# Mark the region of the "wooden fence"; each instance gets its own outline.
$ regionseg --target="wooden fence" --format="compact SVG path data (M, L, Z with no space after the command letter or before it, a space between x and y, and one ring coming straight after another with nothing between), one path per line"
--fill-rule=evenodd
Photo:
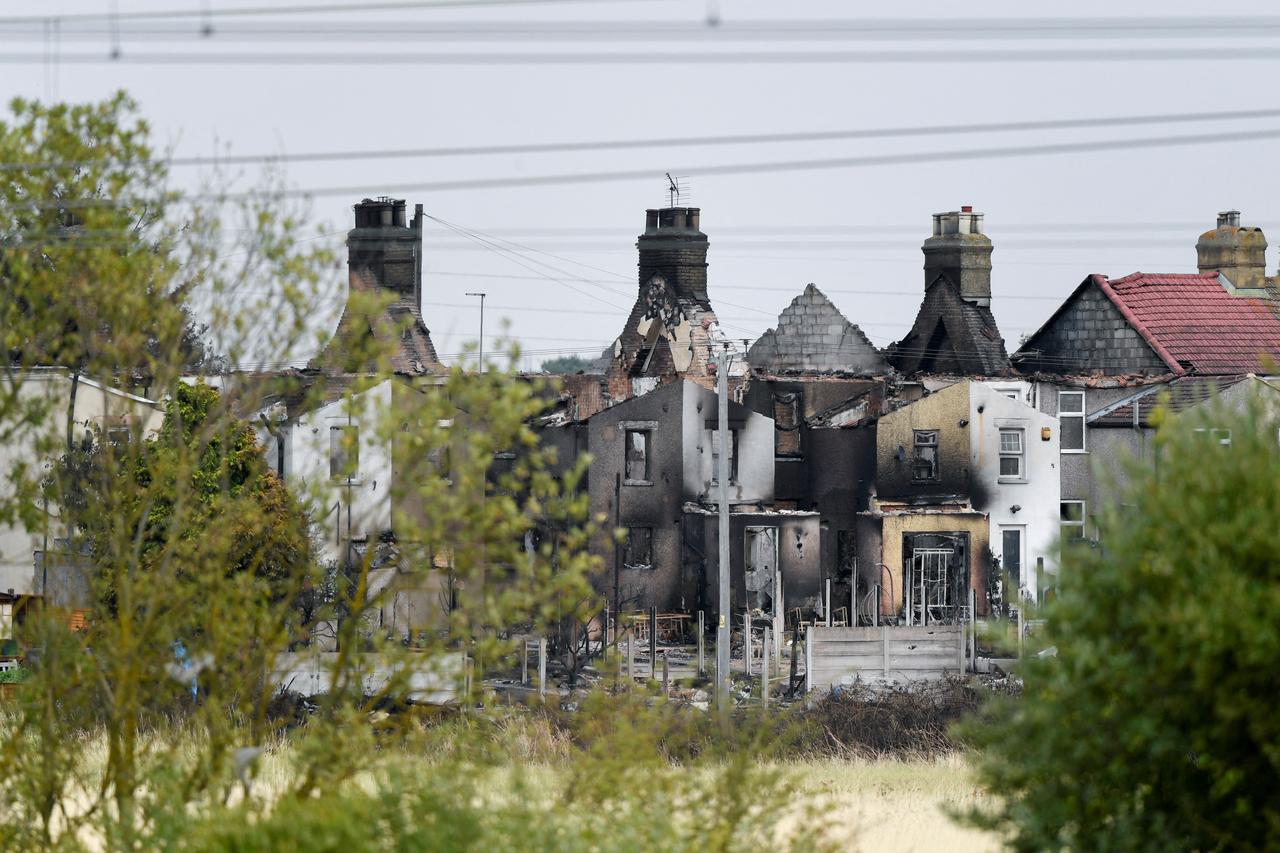
M933 625L925 626L835 627L813 626L807 629L806 652L806 690L827 689L859 680L904 682L941 679L944 675L962 673L967 666L964 625Z

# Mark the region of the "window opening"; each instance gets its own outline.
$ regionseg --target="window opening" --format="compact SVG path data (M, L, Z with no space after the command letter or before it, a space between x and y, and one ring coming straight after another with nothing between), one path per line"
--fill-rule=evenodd
M729 429L730 443L728 463L729 473L729 483L738 483L738 465L739 437L740 429ZM718 484L719 470L720 434L718 429L712 429L710 441L712 453L712 467L711 480L712 484Z
M1086 450L1085 407L1085 393L1081 391L1060 391L1058 395L1058 415L1060 423L1061 450L1082 452Z
M354 425L336 425L330 427L330 477L336 479L354 480L359 469L359 427Z
M1085 541L1085 501L1073 501L1060 502L1060 536L1063 543L1067 544Z
M646 483L650 481L650 466L649 462L650 446L650 432L646 430L627 430L625 436L626 451L625 468L625 478L630 483Z
M914 439L912 473L913 480L922 481L933 481L939 479L937 450L938 440L938 432L934 430L914 430Z

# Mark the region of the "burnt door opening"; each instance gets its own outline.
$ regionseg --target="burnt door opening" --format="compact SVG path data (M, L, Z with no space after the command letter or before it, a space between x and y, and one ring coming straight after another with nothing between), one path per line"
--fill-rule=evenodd
M907 624L927 625L936 624L954 624L959 621L966 603L969 582L968 549L968 535L964 533L945 533L941 534L904 534L905 573L904 606Z
M745 582L748 609L760 611L764 615L774 617L778 615L777 602L781 579L778 569L778 550L777 527L746 527L744 544Z

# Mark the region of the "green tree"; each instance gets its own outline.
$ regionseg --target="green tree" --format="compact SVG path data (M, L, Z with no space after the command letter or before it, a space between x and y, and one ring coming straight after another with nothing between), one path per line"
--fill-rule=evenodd
M996 702L966 732L980 748L979 779L996 795L994 808L967 817L1002 832L1017 850L1273 850L1280 835L1280 688L1275 676L1280 660L1280 561L1276 557L1276 521L1280 516L1280 475L1275 412L1257 401L1242 415L1219 408L1202 415L1167 418L1157 434L1157 461L1127 465L1130 484L1120 490L1099 524L1100 547L1066 548L1057 596L1045 609L1055 656L1024 663L1025 695Z
M596 531L584 485L588 458L558 460L533 428L556 396L517 375L518 349L480 376L456 367L441 376L407 378L387 368L398 336L379 329L346 345L365 349L350 362L384 369L343 375L280 373L234 376L221 394L185 382L183 294L204 288L221 350L234 360L284 361L305 337L329 255L297 248L299 222L268 194L235 208L173 193L131 104L121 100L83 107L19 105L39 140L16 148L15 181L31 185L4 198L8 254L0 316L6 352L0 439L34 435L32 458L12 469L0 508L56 533L81 532L98 595L85 630L73 630L56 607L29 613L18 634L33 667L0 721L0 835L7 849L275 849L285 837L301 849L404 849L466 848L599 849L603 846L724 850L769 843L780 816L777 771L755 771L749 746L723 765L709 752L699 768L669 767L667 739L682 730L649 694L594 704L576 719L583 745L557 754L551 777L528 780L493 727L504 709L448 716L413 705L415 677L452 689L464 709L493 702L481 681L510 663L519 632L544 633L597 611L587 580L597 564L587 547ZM313 654L325 694L294 716L275 716L298 595L313 581L298 502L317 525L332 504L333 481L322 473L289 495L266 468L243 417L284 399L293 413L340 400L361 427L360 459L376 456L395 476L378 491L390 497L392 528L343 560L344 579L314 620L337 622L337 651ZM26 381L36 365L52 363L110 383L121 366L145 365L154 398L166 400L162 426L147 401L129 400L128 421L105 414L93 442L66 452L61 397L36 398ZM394 582L441 591L439 606L412 637L388 636L379 619L395 596ZM239 215L244 242L231 252L221 224ZM248 300L238 285L279 292L270 305ZM141 240L127 224L138 220L168 238ZM618 785L637 771L662 785ZM65 457L52 476L41 476L41 461ZM96 322L89 301L100 301L110 322ZM46 263L45 252L64 253L65 262ZM279 772L257 778L267 761ZM262 316L273 320L264 342Z
M47 485L53 497L76 522L87 543L89 556L99 563L110 553L110 539L118 520L96 509L113 505L129 519L137 519L139 569L154 572L172 534L201 545L203 558L217 561L225 572L249 572L266 583L264 592L276 602L293 593L314 563L307 513L267 463L250 425L224 409L219 392L202 381L195 384L180 383L164 408L164 419L157 435L145 438L142 451L121 461L117 448L103 436L92 436L59 461ZM96 589L106 604L113 607L117 597L108 576ZM215 555L210 547L213 528L218 528L226 551ZM174 512L185 512L180 524L174 524Z
M541 372L555 374L572 374L590 369L592 364L591 360L575 355L568 355L542 361Z

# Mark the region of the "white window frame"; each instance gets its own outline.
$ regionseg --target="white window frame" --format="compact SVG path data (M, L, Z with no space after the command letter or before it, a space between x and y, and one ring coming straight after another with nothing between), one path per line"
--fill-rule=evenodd
M1224 428L1195 428L1194 433L1201 436L1206 436L1211 439L1214 443L1224 447L1230 447L1232 444L1232 430Z
M1087 413L1086 396L1084 391L1078 390L1058 390L1058 409L1060 449L1061 454L1083 454L1088 452L1088 434L1086 418ZM1066 419L1076 419L1080 419L1081 443L1081 448L1066 448L1063 444L1065 431L1062 427L1062 422ZM1080 401L1079 412L1069 412L1064 415L1062 405L1063 397L1078 397Z
M999 482L1026 482L1026 430L1021 427L998 427L998 465L997 474ZM1017 436L1019 447L1017 451L1007 451L1004 446L1004 438L1006 434ZM1016 459L1018 463L1018 472L1014 474L1006 474L1003 469L1003 463L1005 459Z
M1087 502L1083 500L1066 499L1068 500L1060 500L1060 511L1059 524L1060 536L1062 529L1068 527L1080 529L1080 536L1069 540L1062 536L1064 545L1069 541L1084 541L1087 537L1086 531L1087 517ZM1074 520L1068 521L1063 518L1062 508L1070 504L1080 506L1079 521Z

